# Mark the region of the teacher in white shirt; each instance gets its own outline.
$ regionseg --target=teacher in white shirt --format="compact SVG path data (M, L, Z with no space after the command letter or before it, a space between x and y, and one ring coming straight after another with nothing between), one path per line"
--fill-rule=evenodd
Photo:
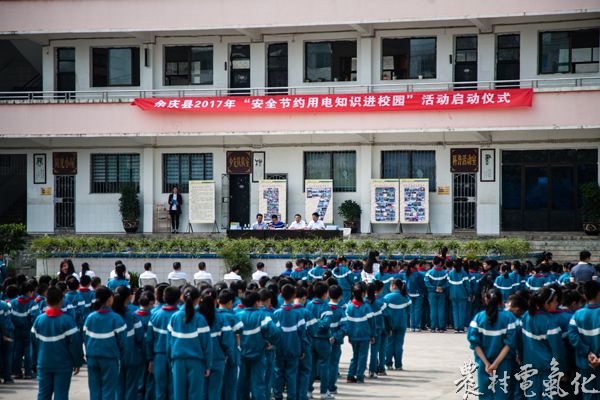
M294 221L289 225L288 229L291 230L301 230L306 229L306 224L304 220L303 222L301 215L299 214L295 214L294 217Z
M325 226L322 220L319 219L319 214L315 212L315 213L312 214L312 220L308 225L306 229L311 230L325 230Z

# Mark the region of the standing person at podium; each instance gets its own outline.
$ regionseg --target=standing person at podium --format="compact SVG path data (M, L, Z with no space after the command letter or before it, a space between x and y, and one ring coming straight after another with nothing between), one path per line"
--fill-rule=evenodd
M171 222L171 233L178 233L179 227L179 220L181 213L181 208L183 204L182 196L178 192L178 188L175 184L172 189L172 191L169 195L168 199L169 211Z

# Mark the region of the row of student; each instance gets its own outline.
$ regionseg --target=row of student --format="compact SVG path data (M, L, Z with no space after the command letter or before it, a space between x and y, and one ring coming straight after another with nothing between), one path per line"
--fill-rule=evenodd
M571 283L565 286L554 283L536 291L522 290L510 295L506 302L498 289L492 288L485 292L484 298L485 310L477 314L471 322L467 335L477 366L479 399L551 399L562 398L591 400L600 398L600 283L592 279L580 284Z
M90 395L92 399L112 399L118 393L120 398L133 399L152 394L156 399L223 398L246 398L250 393L253 399L283 398L284 386L289 399L306 399L312 391L315 378L319 377L321 398L332 399L337 390L337 381L342 342L347 336L352 346L353 354L347 378L348 383L363 383L368 360L370 375L385 374L386 363L401 370L403 342L407 326L410 299L401 280L393 280L388 295L383 295L383 282L361 283L352 286L352 300L344 309L340 305L342 290L335 279L297 282L290 277L274 278L261 289L257 283L233 282L230 289L223 282L198 288L188 285L181 289L163 284L138 290L135 294L125 285L118 285L114 291L104 286L95 288L92 308L81 326L65 305L76 277L68 277L68 287L55 280L45 291L44 306L40 307L33 296L37 281L30 279L20 286L20 296L10 302L27 304L26 318L19 324L11 310L0 319L3 336L32 342L30 348L36 361L41 399L49 399L53 392L59 398L66 398L72 372L77 373L83 362L83 342L88 369ZM26 356L15 353L14 371L19 371Z

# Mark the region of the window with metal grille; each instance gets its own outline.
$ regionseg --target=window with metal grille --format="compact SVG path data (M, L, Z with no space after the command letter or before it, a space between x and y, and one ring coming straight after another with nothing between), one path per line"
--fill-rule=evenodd
M180 154L163 154L163 193L167 193L171 191L174 186L178 186L179 193L189 193L189 180L213 180L213 157L212 153L182 153Z
M140 170L140 154L91 154L91 193L118 193L123 186L131 184L135 185L139 192Z
M381 173L382 179L429 179L429 191L434 193L436 186L436 170L435 151L408 151L400 150L398 151L382 151Z
M356 192L356 151L336 151L334 152L304 152L304 179L332 179L334 192Z

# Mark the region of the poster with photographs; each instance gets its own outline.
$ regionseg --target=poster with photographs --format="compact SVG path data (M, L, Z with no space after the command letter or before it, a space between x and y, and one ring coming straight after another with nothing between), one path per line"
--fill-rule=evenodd
M305 217L307 221L311 221L311 215L315 212L319 213L320 218L325 224L329 224L333 223L333 180L305 180Z
M400 179L400 222L403 224L425 224L429 223L429 179Z
M286 208L287 200L287 180L259 180L259 197L258 201L259 209L259 213L263 213L265 222L271 221L271 215L278 215L279 219L284 222L287 222L287 212Z
M399 181L396 179L373 179L371 182L371 224L381 224L390 223L397 224L399 219L398 213L399 205L399 200L398 196L399 190Z
M215 184L213 180L189 180L189 196L188 200L189 212L189 222L193 224L204 224L216 222L215 203Z

